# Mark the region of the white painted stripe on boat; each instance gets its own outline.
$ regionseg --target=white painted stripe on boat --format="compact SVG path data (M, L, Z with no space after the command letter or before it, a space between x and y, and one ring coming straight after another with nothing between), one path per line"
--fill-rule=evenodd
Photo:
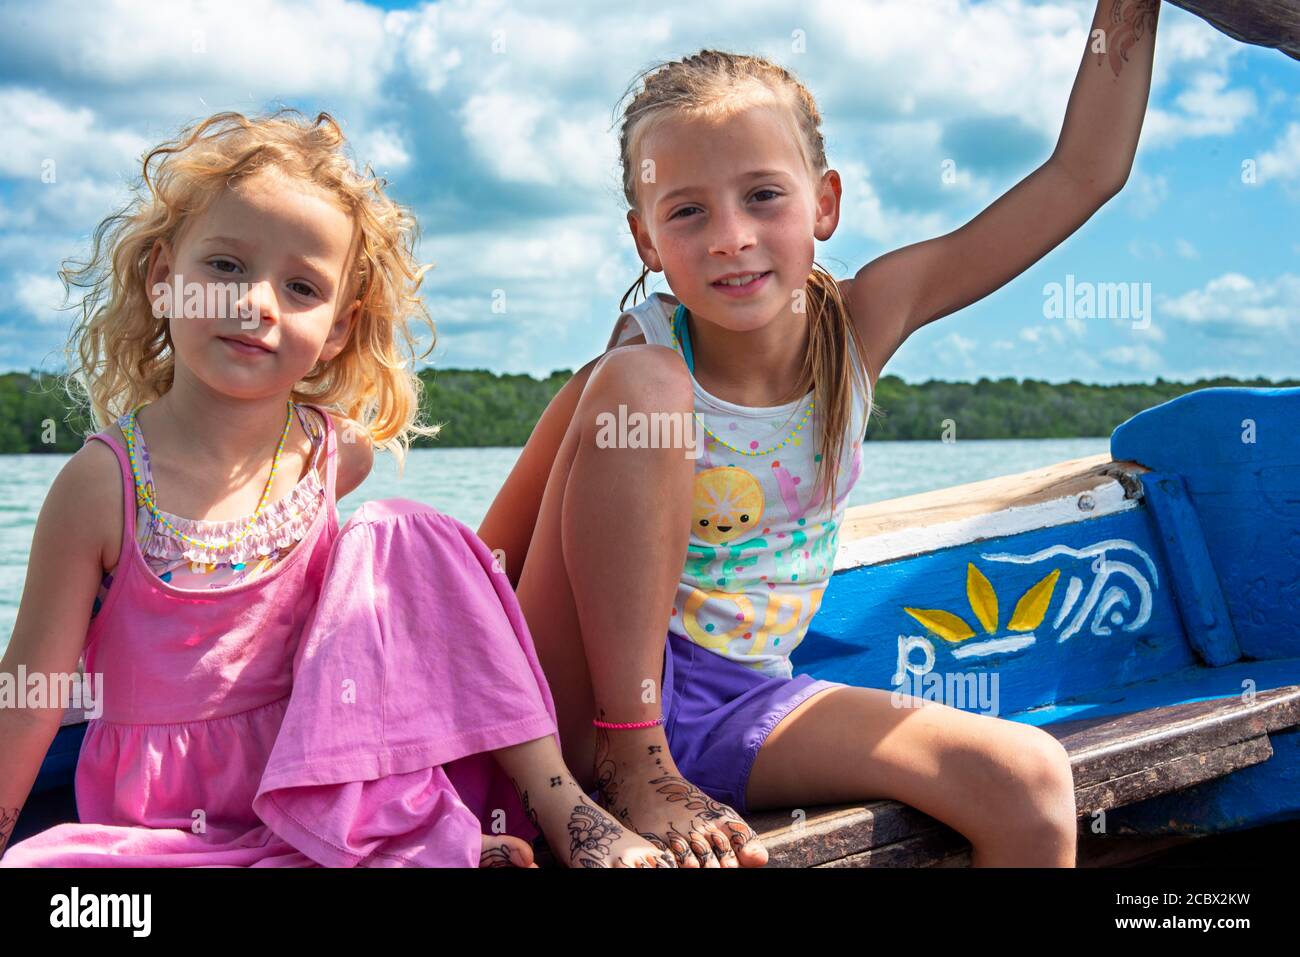
M961 645L954 649L953 654L954 658L962 658L974 656L984 656L1004 652L1015 651L1034 644L1036 640L1035 634L1031 632L1022 636L988 640L970 645Z
M873 565L979 541L1017 534L1037 529L1074 523L1137 508L1140 500L1126 498L1123 486L1118 481L1111 481L1082 493L944 523L905 529L847 541L842 539L836 555L835 571L867 565ZM1085 511L1078 506L1083 493L1090 496L1094 507Z

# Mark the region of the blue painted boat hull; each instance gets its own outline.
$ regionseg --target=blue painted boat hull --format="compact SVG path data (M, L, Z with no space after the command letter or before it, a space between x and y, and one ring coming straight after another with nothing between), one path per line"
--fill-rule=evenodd
M1064 524L935 548L922 554L837 570L804 642L791 654L796 673L929 698L957 707L1041 726L1300 684L1300 402L1300 389L1217 388L1191 393L1135 416L1112 433L1111 459L1143 465L1132 507ZM1274 755L1263 763L1176 793L1107 812L1112 832L1134 834L1210 834L1300 818L1300 750L1294 730L1273 735Z

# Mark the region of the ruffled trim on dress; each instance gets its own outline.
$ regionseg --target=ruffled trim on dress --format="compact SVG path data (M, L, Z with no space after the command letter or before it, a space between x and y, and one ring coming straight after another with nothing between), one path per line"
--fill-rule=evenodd
M158 513L181 533L206 543L207 547L186 543L148 512L141 488L136 489L137 504L148 514L148 534L140 549L148 556L165 561L184 559L194 563L235 565L272 556L291 547L306 536L325 497L325 486L318 472L326 434L314 415L299 417L313 442L314 449L309 470L288 495L266 506L250 528L251 514L222 521L188 519L162 510ZM153 487L149 455L141 436L139 441L144 484ZM131 417L127 413L118 419L118 425L125 432ZM247 532L237 543L230 541L242 531Z
M151 523L148 536L142 550L150 556L168 560L185 559L195 562L209 563L220 562L239 563L264 557L291 546L306 535L324 498L325 488L314 466L310 473L285 497L265 507L251 528L237 543L230 544L230 539L248 527L250 515L223 521L190 520L164 511L159 511L179 532L210 543L214 548L195 546L176 538L173 532L156 520Z

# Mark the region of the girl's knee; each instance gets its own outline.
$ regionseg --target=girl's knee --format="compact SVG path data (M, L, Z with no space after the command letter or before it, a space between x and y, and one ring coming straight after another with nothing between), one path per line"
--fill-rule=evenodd
M1022 806L1024 815L1022 826L1055 833L1074 830L1076 826L1074 783L1070 757L1065 747L1052 734L1032 726L1025 726L1025 732L1016 763L1017 777L1023 788Z
M680 356L668 347L652 344L640 344L613 350L602 356L593 370L583 394L583 402L596 405L602 411L623 404L641 411L683 411L692 409L694 400L691 376Z

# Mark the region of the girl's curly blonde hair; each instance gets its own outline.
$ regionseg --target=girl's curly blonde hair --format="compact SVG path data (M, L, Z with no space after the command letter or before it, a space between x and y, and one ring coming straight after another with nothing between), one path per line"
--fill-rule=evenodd
M204 211L228 185L262 170L273 170L310 183L330 193L352 217L360 236L342 302L362 301L348 342L333 360L318 363L291 391L292 401L320 404L358 423L375 447L394 453L400 476L412 435L436 435L440 428L419 424L421 382L414 367L434 346L417 355L411 320L425 321L436 337L433 322L417 291L428 265L420 266L413 257L420 230L412 214L383 194L386 183L368 167L360 173L346 153L346 140L336 120L323 111L311 122L298 110L287 108L253 119L236 112L221 112L189 126L145 155L132 201L97 226L87 262L66 261L59 274L70 297L73 286L84 290L77 320L67 342L67 390L77 404L89 407L95 427L105 428L120 415L164 395L173 385L175 358L166 317L156 318L146 285L151 252L160 240L171 245L192 217Z
M807 173L816 182L828 169L819 110L811 93L793 74L766 58L707 49L678 60L658 63L635 76L624 98L640 83L621 116L620 151L624 196L631 210L638 210L637 184L644 138L658 126L674 117L725 118L754 105L777 105L803 157ZM870 412L876 411L871 388L850 353L857 352L865 369L870 362L837 281L815 261L804 288L809 320L809 349L793 395L800 398L812 387L821 424L816 485L835 502L838 464L849 426L854 389L864 396ZM637 292L645 298L650 270L643 265L641 275L624 294L619 309L626 309L629 297L635 305Z

